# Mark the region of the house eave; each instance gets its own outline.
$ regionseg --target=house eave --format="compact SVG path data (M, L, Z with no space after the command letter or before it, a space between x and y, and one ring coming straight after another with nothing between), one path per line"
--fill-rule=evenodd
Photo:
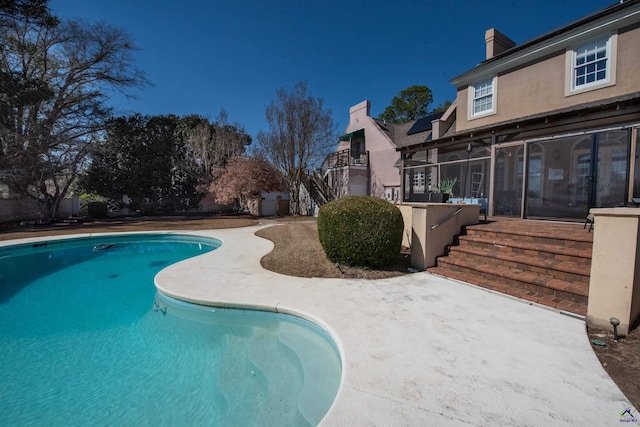
M498 75L507 71L524 65L542 57L564 51L581 40L636 23L640 20L640 0L630 0L622 3L615 4L579 20L559 28L525 43L516 46L492 58L482 62L472 69L451 79L450 83L457 88L461 88L487 77Z
M611 123L622 122L624 118L635 116L640 117L640 93L635 93L624 97L618 97L613 99L603 100L581 105L538 114L463 131L464 132L455 132L435 140L401 148L397 151L405 152L445 145L464 144L471 142L479 142L485 144L493 142L495 136L510 137L514 139L524 139L523 135L534 133L540 135L550 135L562 128L583 128L587 117L591 117L588 122L593 127L596 119Z

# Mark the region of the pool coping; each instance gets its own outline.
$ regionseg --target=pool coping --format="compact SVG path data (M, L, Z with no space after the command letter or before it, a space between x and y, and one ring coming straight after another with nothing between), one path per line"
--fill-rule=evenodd
M87 233L55 237L59 239L116 234L182 234L216 238L224 242L217 250L185 260L164 269L155 278L156 288L172 297L205 305L269 310L298 316L318 324L332 336L341 354L343 366L342 382L336 400L320 425L413 425L426 424L449 425L603 425L620 422L620 413L631 404L604 370L590 346L583 321L533 304L424 272L388 279L377 280L301 278L281 275L261 268L260 259L274 248L272 242L254 235L268 224L243 228L189 231L165 231L122 233ZM48 237L3 241L0 246L52 239Z

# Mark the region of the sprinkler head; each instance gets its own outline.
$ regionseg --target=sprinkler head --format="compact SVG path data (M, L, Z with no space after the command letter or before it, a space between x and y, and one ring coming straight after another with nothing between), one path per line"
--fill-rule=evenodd
M614 341L618 341L619 336L618 335L617 330L617 326L621 325L620 324L620 320L614 317L610 318L610 323L612 324L613 328L614 337Z

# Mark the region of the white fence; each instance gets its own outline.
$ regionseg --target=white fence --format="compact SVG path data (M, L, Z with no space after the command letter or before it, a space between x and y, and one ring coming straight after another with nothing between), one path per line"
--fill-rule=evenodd
M41 213L40 208L34 200L28 199L0 199L0 223L4 222L22 220L37 220L41 219ZM77 197L66 198L61 201L59 208L59 217L63 218L79 214L79 201Z

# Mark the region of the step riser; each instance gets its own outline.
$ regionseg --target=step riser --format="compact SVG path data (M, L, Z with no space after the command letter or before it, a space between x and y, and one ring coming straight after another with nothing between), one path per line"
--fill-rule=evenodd
M552 260L574 263L577 265L590 267L591 263L591 257L571 255L555 252L535 250L533 249L525 249L517 247L513 247L506 244L494 243L486 241L482 242L466 239L465 236L460 236L459 241L459 245L463 247L467 246L470 247L482 249L489 248L497 250L499 249L501 253L510 253L518 255L524 255L539 258L539 259Z
M473 272L472 274L453 271L451 270L444 270L441 266L428 269L433 273L459 280L484 288L489 289L493 291L547 306L582 316L586 316L587 312L587 303L564 300L548 293L532 291L501 283L495 280L482 278Z
M525 264L518 262L501 259L492 257L490 261L492 265L505 267L517 271L527 271L539 274L543 274L558 279L570 282L583 283L588 285L589 281L589 276L580 274L550 269L538 266ZM450 263L457 261L470 265L487 263L487 257L475 254L460 251L457 247L451 247L448 258L445 262Z
M561 246L579 249L582 250L590 250L592 246L592 243L587 241L558 239L551 236L540 237L540 236L525 235L491 231L485 231L476 229L468 228L466 234L468 235L490 240L513 240L522 242L543 244Z
M531 292L545 294L560 300L569 301L584 304L588 302L588 297L567 292L548 288L543 286L539 286L509 278L499 276L484 272L478 271L457 265L447 263L441 266L441 270L439 274L446 276L446 272L442 272L442 270L447 270L479 276L485 279L493 281L498 284L506 285ZM525 295L520 296L526 299Z
M519 274L512 274L494 273L485 269L479 269L475 268L471 265L462 263L452 263L447 260L443 260L438 267L439 270L449 270L461 272L491 280L506 285L514 285L527 290L532 291L538 290L552 292L552 291L561 292L568 295L575 295L578 297L586 297L585 295L588 291L588 284L573 283L570 285L574 290L559 289L552 286L544 286L553 280L548 278L539 282L527 280L529 274L522 272Z

